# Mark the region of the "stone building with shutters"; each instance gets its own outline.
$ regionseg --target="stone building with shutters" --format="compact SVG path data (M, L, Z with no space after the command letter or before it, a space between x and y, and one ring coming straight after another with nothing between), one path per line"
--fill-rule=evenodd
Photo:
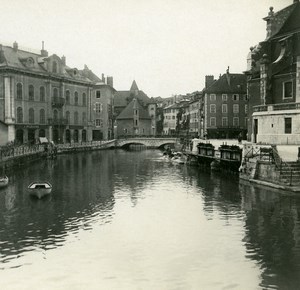
M300 144L300 5L299 0L295 0L290 5L277 12L271 6L267 16L263 19L266 21L267 31L266 39L262 41L257 45L250 48L247 61L247 85L249 104L249 113L248 140L257 143L280 144Z
M49 56L44 46L40 52L34 52L19 48L18 44L15 42L12 47L0 45L0 146L9 142L33 144L41 137L45 137L56 143L66 143L92 141L94 136L96 140L111 138L112 124L110 120L112 113L113 95L115 91L112 86L112 77L107 77L106 83L103 75L101 79L85 66L83 70L67 66L65 57L59 57L54 54ZM101 114L102 126L97 126L97 116L94 112L96 91L102 91L101 104L106 113ZM92 134L98 130L102 134Z

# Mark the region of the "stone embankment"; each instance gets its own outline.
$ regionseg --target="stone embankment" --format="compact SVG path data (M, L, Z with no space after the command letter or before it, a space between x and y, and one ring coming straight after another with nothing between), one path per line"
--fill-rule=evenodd
M55 158L57 154L77 152L83 151L107 149L115 145L115 140L111 140L107 141L98 141L86 142L67 144L60 144L54 145L50 144L34 145L25 145L15 146L11 145L0 147L0 173L8 169L16 166L19 167L23 166L37 160L48 158Z

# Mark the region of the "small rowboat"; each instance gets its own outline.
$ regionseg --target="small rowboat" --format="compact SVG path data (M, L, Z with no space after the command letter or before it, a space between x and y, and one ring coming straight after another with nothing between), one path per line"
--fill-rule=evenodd
M50 194L52 190L52 185L48 182L32 182L28 187L29 193L30 195L35 196L40 199L45 196Z
M3 188L7 186L9 182L9 180L7 176L4 176L0 177L0 188Z

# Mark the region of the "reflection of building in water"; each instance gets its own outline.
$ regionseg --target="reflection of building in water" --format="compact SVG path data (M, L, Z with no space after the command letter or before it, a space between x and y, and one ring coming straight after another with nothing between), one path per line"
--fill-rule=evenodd
M300 281L299 270L300 272L300 201L298 197L286 195L282 192L277 192L258 187L253 187L253 185L242 184L240 188L242 196L242 205L246 215L245 222L245 235L244 240L249 258L256 261L261 265L262 273L262 287L267 287L270 285L275 285L277 289L299 289Z

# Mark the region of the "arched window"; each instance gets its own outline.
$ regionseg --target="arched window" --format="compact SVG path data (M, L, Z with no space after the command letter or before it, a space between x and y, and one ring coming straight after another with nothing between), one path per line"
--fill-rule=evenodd
M77 105L78 105L78 92L75 92L74 95L74 104Z
M29 85L28 90L28 92L29 100L32 101L34 100L34 89L33 85Z
M40 124L45 124L45 111L46 110L42 109L40 111Z
M53 73L57 73L57 62L55 61L53 61L52 66L52 71Z
M66 104L70 104L70 92L68 89L66 92Z
M82 115L82 121L83 125L86 125L86 112L83 112Z
M32 124L33 124L35 120L34 119L34 110L35 109L31 108L29 110L29 123Z
M77 125L78 123L78 112L76 112L78 111L74 112L74 124Z
M83 93L82 96L82 105L85 106L86 106L87 103L86 98L86 93Z
M42 86L40 88L40 101L43 102L45 101L45 88L46 87Z
M18 107L17 110L17 123L23 123L23 111L22 107Z
M20 99L21 100L23 96L22 84L20 83L18 83L17 86L17 99Z
M70 124L70 112L68 111L66 111L66 114L67 124Z
M58 112L59 111L55 110L53 112L53 118L54 120L58 120Z
M58 88L54 88L53 91L53 97L56 98L58 97Z

